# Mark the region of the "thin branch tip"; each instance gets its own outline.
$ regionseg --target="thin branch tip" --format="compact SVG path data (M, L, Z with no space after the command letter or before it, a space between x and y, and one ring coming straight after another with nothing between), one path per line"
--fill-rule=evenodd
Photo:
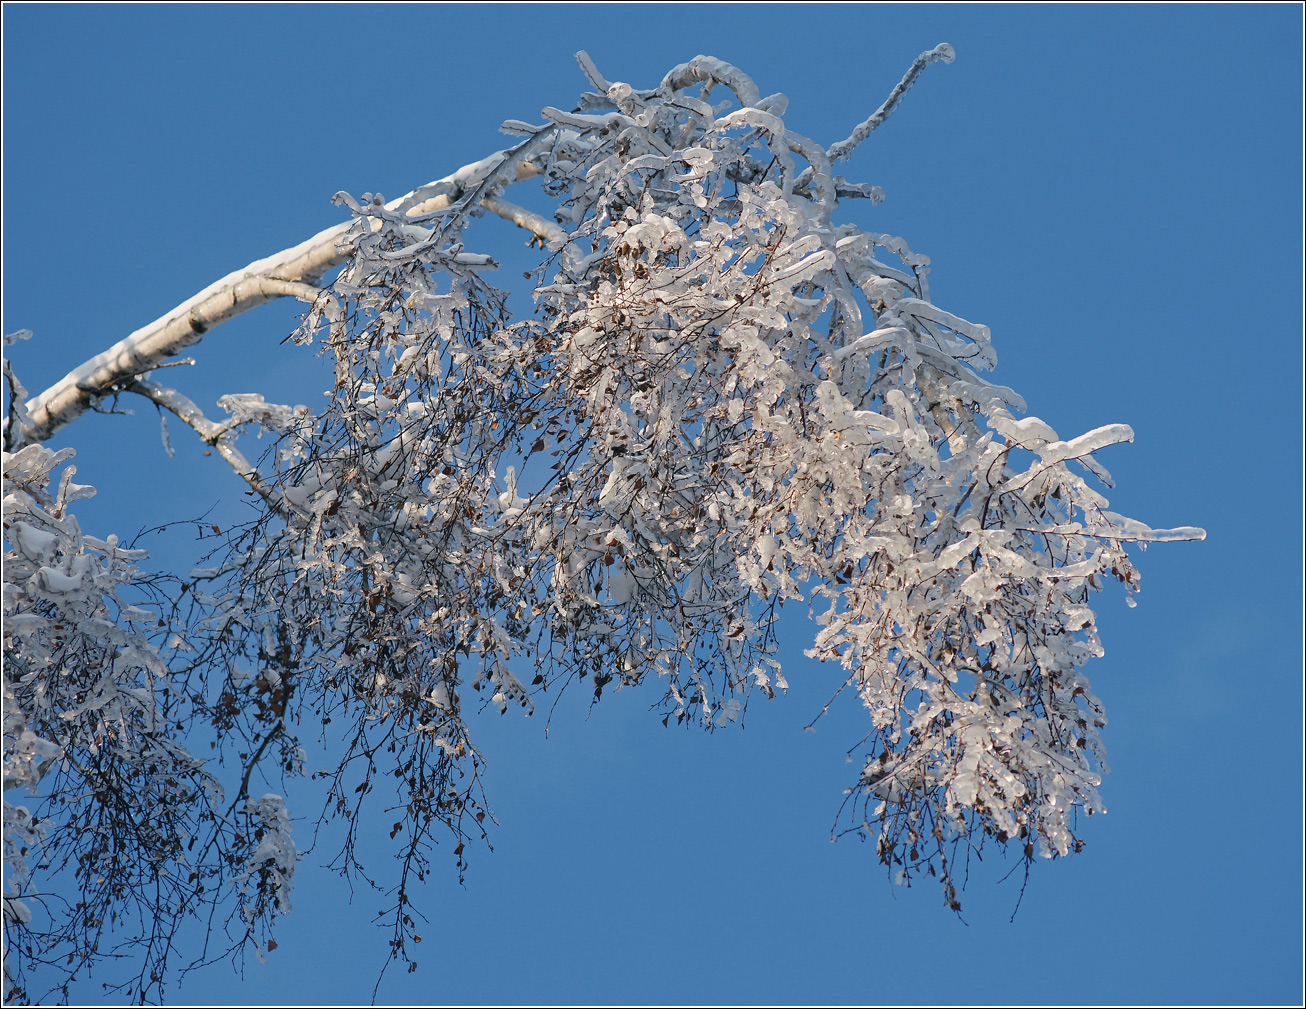
M579 50L574 55L587 79L600 92L605 93L610 89L611 85L598 70L588 52L584 50Z

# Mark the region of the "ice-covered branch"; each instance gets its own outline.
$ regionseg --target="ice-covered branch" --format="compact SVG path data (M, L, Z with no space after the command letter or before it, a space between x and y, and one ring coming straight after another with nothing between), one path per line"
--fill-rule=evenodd
M28 402L28 417L22 432L28 442L42 442L90 408L94 400L128 384L200 340L212 328L259 305L283 296L302 297L330 270L343 264L350 253L345 241L354 221L347 221L319 232L302 243L254 262L223 277L152 322L81 365ZM508 153L500 151L391 202L387 207L414 216L447 206L477 186L501 165ZM534 167L520 161L506 183L538 175Z
M538 214L498 197L487 197L480 202L482 206L499 216L534 234L544 243L566 241L566 233L554 222Z
M253 263L221 279L156 320L78 367L29 402L29 422L22 431L28 442L42 442L90 408L94 400L124 386L201 339L208 330L256 306L283 296L300 297L301 289L344 261L345 254L336 247L351 226L349 222L323 231L296 246Z
M178 391L153 382L141 380L128 385L127 390L148 398L157 405L168 410L195 430L206 444L211 445L242 479L274 508L280 510L283 506L277 491L267 484L258 471L235 445L231 435L234 423L219 423L209 420L195 403Z
M2 360L3 378L8 387L9 402L3 424L3 438L4 448L7 452L13 449L15 436L28 419L26 402L28 391L18 379L14 371L7 352ZM30 339L32 334L30 330L20 330L3 336L6 347L20 340Z
M831 146L828 151L830 162L834 163L847 158L855 147L863 141L890 116L925 67L939 59L950 64L955 58L955 51L949 43L941 43L932 49L923 53L915 59L904 76L881 106L866 120L857 126L848 138Z
M131 607L112 593L133 576L115 543L85 538L64 505L90 491L49 475L66 456L34 444L6 456L5 681L7 774L40 776L58 752L113 744L127 766L116 795L145 782L210 836L170 894L231 883L250 927L286 909L297 854L281 795L250 795L255 768L303 773L297 726L335 724L345 744L322 815L348 821L338 865L362 872L354 845L382 802L400 842L391 957L410 959L409 874L424 880L438 830L450 833L461 873L464 843L487 830L481 759L463 716L468 704L533 711L536 692L659 684L664 718L715 729L742 718L752 690L785 689L777 613L787 601L817 616L808 656L870 717L836 831L863 835L898 883L935 875L954 911L971 854L987 843L1056 858L1080 849L1075 816L1100 811L1106 715L1082 668L1102 652L1090 595L1112 579L1139 591L1127 543L1202 538L1200 528L1155 529L1115 513L1087 476L1110 481L1093 453L1133 438L1122 423L1063 440L1013 392L979 375L997 363L989 329L933 304L926 257L899 238L831 219L841 196L883 196L830 170L886 119L927 64L954 55L946 43L918 57L877 113L829 150L786 127L784 95L766 97L734 66L703 56L673 69L653 91L609 82L582 52L577 59L597 94L502 127L522 141L395 201L337 194L354 220L229 276L63 379L21 412L22 390L7 370L17 421L39 441L107 394L137 392L187 423L256 491L257 519L227 534L218 562L181 584L186 606ZM334 357L335 382L319 415L240 392L217 401L231 416L213 422L189 398L146 377L214 325L258 303L287 295L312 303L297 337ZM477 274L494 261L460 242L483 209L529 230L555 255L535 276L535 317L514 322L503 293ZM155 781L150 746L171 726L212 728L244 772L227 814L215 817L198 767L181 747L165 753L199 785ZM79 806L55 824L72 846L103 800L69 774ZM502 199L506 184L541 175L554 219ZM281 436L256 469L235 445L251 423ZM716 83L732 88L743 107L726 112L703 97ZM134 750L108 718L123 711L142 727ZM143 849L181 853L176 826ZM33 859L5 853L13 881ZM72 684L82 692L51 708L48 697ZM164 671L190 679L170 694ZM70 714L93 732L69 737Z
M142 975L159 983L180 920L206 905L225 885L227 856L239 857L252 845L234 843L229 831L218 847L223 856L200 864L189 859L185 840L211 832L220 784L174 732L188 707L185 693L172 685L162 644L175 612L167 599L146 589L153 577L137 569L147 552L122 546L114 534L102 539L85 534L71 506L95 489L73 483L72 449L29 445L3 456L5 538L3 612L4 785L22 788L24 806L5 801L5 1000L12 1003L30 966L56 962L52 950L68 951L69 962L85 965L135 946L144 959ZM133 906L141 910L147 939L111 943L111 922ZM63 867L95 865L95 872L78 871L76 913L58 913Z
M611 85L598 70L592 59L585 50L580 50L574 55L590 83L600 91L606 93Z
M723 84L730 88L744 107L756 106L760 98L759 89L750 77L732 65L716 58L700 55L672 69L663 79L660 90L665 96L698 83L714 82Z

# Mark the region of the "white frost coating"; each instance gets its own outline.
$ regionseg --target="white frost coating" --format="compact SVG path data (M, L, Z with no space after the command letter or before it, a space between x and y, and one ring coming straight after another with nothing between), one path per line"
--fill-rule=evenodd
M1045 473L1048 467L1062 464L1068 460L1081 460L1089 458L1093 452L1112 445L1134 441L1134 432L1128 425L1114 424L1100 427L1069 441L1058 441L1032 447L1040 457L1039 462L1026 473L1013 476L1002 487L1003 491L1016 491L1031 485Z
M602 76L586 51L581 50L574 55L590 83L600 92L606 93L612 85Z
M115 535L100 539L83 535L70 504L94 491L72 483L71 448L55 453L38 444L3 454L5 535L3 613L3 681L4 789L23 789L24 805L4 801L5 992L20 982L27 949L40 949L67 924L49 915L50 902L41 900L42 914L34 916L25 896L49 892L50 867L71 863L96 867L84 880L78 895L86 914L105 921L127 891L166 893L169 907L159 920L179 916L177 880L199 880L185 864L182 837L199 831L217 784L174 735L164 707L175 713L180 699L169 695L164 661L146 633L158 633L159 614L129 601L144 551L120 549ZM84 938L88 945L99 940L97 927Z
M228 394L218 398L217 405L231 415L233 422L238 424L255 423L269 430L281 432L291 429L295 424L302 411L282 405L267 403L261 394L250 393L246 394Z
M886 100L874 114L856 127L847 139L831 146L828 151L831 163L847 158L855 147L863 141L890 116L925 67L938 60L951 64L955 59L955 49L949 43L941 43L932 49L919 55L902 79Z
M693 84L710 81L724 84L733 91L742 106L757 106L760 94L752 79L732 65L712 57L701 55L672 69L664 78L659 90L668 96Z
M1205 540L1206 531L1198 527L1179 527L1167 529L1154 529L1136 520L1108 511L1103 511L1102 516L1113 528L1119 530L1122 539L1140 542L1163 542L1197 540Z
M29 561L41 561L52 556L58 540L57 534L36 529L24 522L15 522L8 528L7 533L11 541Z
M1059 438L1055 431L1038 417L1028 417L1017 420L1012 418L1004 411L995 411L990 420L990 427L1013 443L1027 448L1036 449L1050 442L1057 442Z
M1115 444L1133 442L1135 432L1126 424L1112 424L1097 428L1066 442L1059 442L1043 446L1038 453L1045 463L1056 462L1085 455Z

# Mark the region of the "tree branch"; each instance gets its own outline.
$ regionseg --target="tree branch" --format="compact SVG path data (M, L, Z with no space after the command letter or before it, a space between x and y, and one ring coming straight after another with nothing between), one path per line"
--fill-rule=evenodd
M498 197L486 197L481 202L482 206L499 216L514 223L519 227L532 232L543 242L564 242L568 235L559 225L536 213Z
M265 481L259 472L236 446L230 436L233 427L232 423L217 423L206 418L198 406L180 392L153 382L138 380L126 387L128 391L139 394L172 413L195 430L204 442L213 447L250 486L279 513L284 513L284 504L279 493Z
M234 271L78 367L28 402L28 418L21 430L27 442L42 442L89 409L94 399L130 385L139 377L200 340L209 329L254 307L283 296L304 297L329 270L344 263L349 251L341 246L354 222L346 221L322 231L303 242ZM500 151L393 201L387 207L415 216L449 205L490 175L511 152ZM538 175L538 167L523 161L508 181L517 181Z
M731 64L709 56L699 55L689 62L673 68L664 78L659 89L660 93L667 96L698 83L714 82L724 84L734 92L742 107L756 106L760 98L760 91L750 77Z
M925 67L939 59L950 64L955 58L955 51L949 43L941 43L933 49L920 54L913 62L904 76L888 97L875 113L856 127L848 138L831 146L827 151L831 164L847 158L855 147L863 141L890 116Z

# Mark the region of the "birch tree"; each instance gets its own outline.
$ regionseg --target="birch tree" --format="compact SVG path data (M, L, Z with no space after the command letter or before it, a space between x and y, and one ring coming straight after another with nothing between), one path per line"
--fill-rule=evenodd
M1140 582L1126 545L1203 538L1199 528L1155 529L1109 510L1099 449L1133 439L1122 423L1065 439L984 374L997 364L989 330L933 303L927 258L902 239L839 221L845 202L884 198L878 187L839 175L839 165L891 115L925 67L954 57L945 43L919 56L881 106L846 137L823 145L789 128L784 94L764 95L741 69L703 55L674 68L650 90L607 80L584 52L576 56L590 86L573 106L502 124L511 146L400 197L337 194L350 219L224 277L31 398L5 361L5 983L9 998L40 997L110 954L132 954L131 998L158 997L171 966L273 948L272 925L290 906L304 817L343 824L337 867L362 874L358 832L384 815L400 866L386 914L392 960L413 969L422 880L487 835L491 799L482 789L484 761L464 716L470 703L529 714L570 688L594 697L649 682L663 721L722 730L788 686L776 647L782 608L811 614L813 667L866 715L836 832L862 834L895 882L933 877L948 908L960 910L959 859L993 845L1028 861L1077 852L1076 816L1100 811L1106 715L1083 669L1101 650L1089 593L1115 581L1132 597ZM84 413L125 396L146 399L197 434L248 488L259 513L185 578L150 572L147 555L80 530L71 450L50 451L43 442ZM296 341L335 366L326 406L318 412L233 391L210 416L158 370L227 319L283 296L304 303ZM485 213L516 222L538 247L531 316L513 318L476 227ZM293 785L318 737L334 739L325 808L296 811ZM197 958L174 946L189 915L221 928L215 946ZM539 184L555 209L548 217L504 198L513 184ZM195 740L215 741L217 755L201 760ZM272 447L253 459L251 433Z

